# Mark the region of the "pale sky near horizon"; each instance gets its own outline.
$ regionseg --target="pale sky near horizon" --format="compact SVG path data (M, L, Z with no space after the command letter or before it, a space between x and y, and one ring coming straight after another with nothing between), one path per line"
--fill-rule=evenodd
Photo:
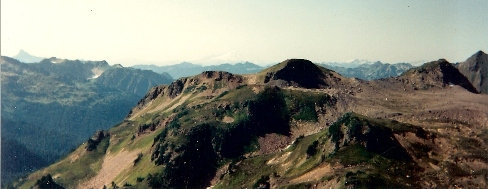
M36 56L92 60L107 60L111 64L120 63L127 66L138 64L173 64L185 61L204 64L247 61L263 65L278 62L290 58L305 58L315 62L348 61L354 59L380 60L386 62L411 62L435 60L445 58L452 62L462 61L479 50L488 51L488 1L480 0L454 1L397 0L333 1L291 1L287 0L273 1L247 0L243 1L199 0L190 1L176 0L103 1L98 0L1 0L1 55L14 56L21 48Z

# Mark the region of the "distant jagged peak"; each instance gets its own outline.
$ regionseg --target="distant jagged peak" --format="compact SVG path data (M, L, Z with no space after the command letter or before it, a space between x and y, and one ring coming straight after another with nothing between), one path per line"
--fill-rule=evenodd
M20 51L13 57L19 57L26 56L33 57L33 55L29 54L29 53L22 49L18 50Z
M24 50L22 49L21 48L17 54L11 58L14 58L22 62L27 63L35 63L39 62L45 58L35 56L30 54Z

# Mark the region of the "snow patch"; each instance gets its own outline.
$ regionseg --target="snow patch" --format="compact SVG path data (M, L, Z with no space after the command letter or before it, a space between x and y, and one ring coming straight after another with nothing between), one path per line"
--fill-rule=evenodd
M102 75L102 73L106 70L99 68L96 67L91 70L91 71L93 75L89 78L87 79L95 79Z
M88 79L94 79L98 78L101 74L96 74L91 77Z
M56 64L65 62L67 60L56 58L51 58L50 61L51 63Z

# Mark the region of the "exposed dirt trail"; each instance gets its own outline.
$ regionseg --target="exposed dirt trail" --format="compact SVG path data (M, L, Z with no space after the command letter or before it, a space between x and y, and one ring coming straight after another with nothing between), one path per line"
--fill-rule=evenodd
M124 169L128 168L133 165L133 161L137 158L137 154L141 151L139 150L130 151L123 150L114 155L110 154L107 154L103 161L102 167L98 174L94 177L87 181L81 184L76 188L90 189L88 188L99 189L104 187L102 186L110 186L111 182L115 179L117 175L121 173Z
M320 165L319 167L312 170L290 181L291 184L318 180L325 176L326 175L332 172L332 169L330 165L328 164L322 164L324 165Z

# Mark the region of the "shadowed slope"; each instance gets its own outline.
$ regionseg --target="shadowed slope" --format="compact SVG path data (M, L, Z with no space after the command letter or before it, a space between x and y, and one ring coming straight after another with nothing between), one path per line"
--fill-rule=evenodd
M449 85L458 85L473 93L477 93L477 91L465 76L458 71L452 64L448 62L444 59L439 59L439 60L426 63L420 67L411 69L404 73L399 77L409 81L413 85L421 89L425 89L433 87L439 87L443 88Z
M341 79L341 76L336 73L332 71L316 65L309 60L301 59L290 59L264 70L259 73L263 83L268 84L280 86L290 86L308 88L323 88L336 85Z
M480 93L488 93L488 55L482 51L479 51L473 55L465 61L459 64L457 64L457 67L462 74L467 78Z

